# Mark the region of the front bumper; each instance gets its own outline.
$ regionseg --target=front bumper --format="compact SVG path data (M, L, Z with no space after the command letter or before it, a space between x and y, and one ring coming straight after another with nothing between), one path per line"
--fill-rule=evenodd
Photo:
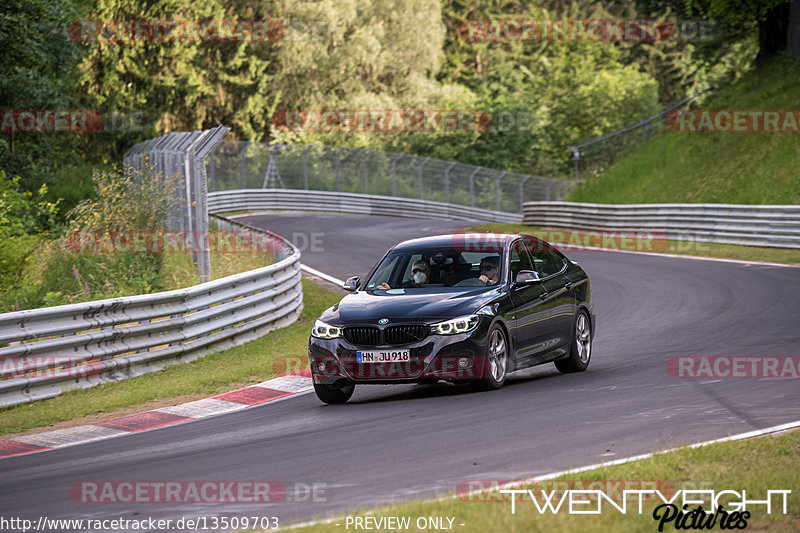
M488 326L488 320L482 320L472 332L453 335L430 335L419 342L400 345L356 346L341 338L327 340L311 337L309 343L309 359L314 382L318 384L338 384L342 382L379 384L428 382L441 380L464 381L481 379L487 374L489 365L485 358ZM384 363L358 363L356 351L394 351L409 350L410 360L406 362ZM469 366L462 366L458 362L467 362Z

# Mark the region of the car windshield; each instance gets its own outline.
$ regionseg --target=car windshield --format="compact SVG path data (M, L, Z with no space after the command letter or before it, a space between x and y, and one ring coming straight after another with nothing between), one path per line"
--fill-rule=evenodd
M366 286L366 290L407 289L416 289L440 287L475 287L499 285L503 280L503 253L501 244L489 247L482 246L480 251L460 250L456 247L441 247L407 248L390 252L374 271Z

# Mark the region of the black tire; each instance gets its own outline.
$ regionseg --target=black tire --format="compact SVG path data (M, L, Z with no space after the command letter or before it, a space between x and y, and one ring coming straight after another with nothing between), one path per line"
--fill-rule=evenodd
M592 340L591 321L586 311L580 310L576 315L573 325L569 356L564 359L553 362L560 373L572 373L585 371L589 365L591 359L592 345Z
M350 399L354 392L355 384L351 383L341 386L337 386L313 383L314 389L317 396L322 402L329 404L341 404L346 402Z
M505 381L508 372L509 360L509 349L507 337L501 325L495 324L489 331L487 335L486 360L489 365L487 373L482 380L478 382L478 388L485 390L495 390L501 388Z

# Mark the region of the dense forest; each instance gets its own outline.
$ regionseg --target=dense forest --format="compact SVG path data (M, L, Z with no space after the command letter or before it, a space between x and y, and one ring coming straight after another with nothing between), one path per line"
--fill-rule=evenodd
M61 215L91 193L91 167L116 163L135 142L166 132L204 128L221 123L233 128L229 138L270 142L317 143L403 151L502 169L553 176L567 174L571 158L565 147L629 124L709 84L722 85L739 78L757 59L787 48L789 3L774 0L546 1L533 3L497 0L354 0L250 2L229 0L147 2L140 0L3 0L0 31L3 60L0 66L0 109L7 110L86 110L105 119L89 131L42 133L15 131L13 120L4 122L0 139L0 167L8 177L21 176L16 187L36 195L44 184L48 201L62 200L57 209ZM424 132L354 132L296 131L280 127L276 117L289 110L479 110L492 118L488 125L474 131ZM665 20L670 30L658 39L514 39L489 26L476 30L475 20ZM217 38L193 37L186 27L200 27L204 21L217 21ZM227 36L221 26L248 21L249 33ZM169 37L159 31L171 20L180 28ZM131 28L137 23L150 26L136 34ZM253 32L254 21L261 21L260 31Z

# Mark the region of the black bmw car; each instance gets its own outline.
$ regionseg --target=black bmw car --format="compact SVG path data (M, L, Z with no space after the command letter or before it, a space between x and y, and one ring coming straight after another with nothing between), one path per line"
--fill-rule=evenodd
M352 396L356 384L383 384L439 381L472 382L484 389L500 389L509 372L552 361L560 372L582 372L589 366L595 320L589 279L585 271L550 244L532 236L488 233L443 235L410 240L392 247L364 278L349 277L344 288L353 292L322 314L313 327L309 343L309 357L315 391L320 400L327 403L344 403Z

